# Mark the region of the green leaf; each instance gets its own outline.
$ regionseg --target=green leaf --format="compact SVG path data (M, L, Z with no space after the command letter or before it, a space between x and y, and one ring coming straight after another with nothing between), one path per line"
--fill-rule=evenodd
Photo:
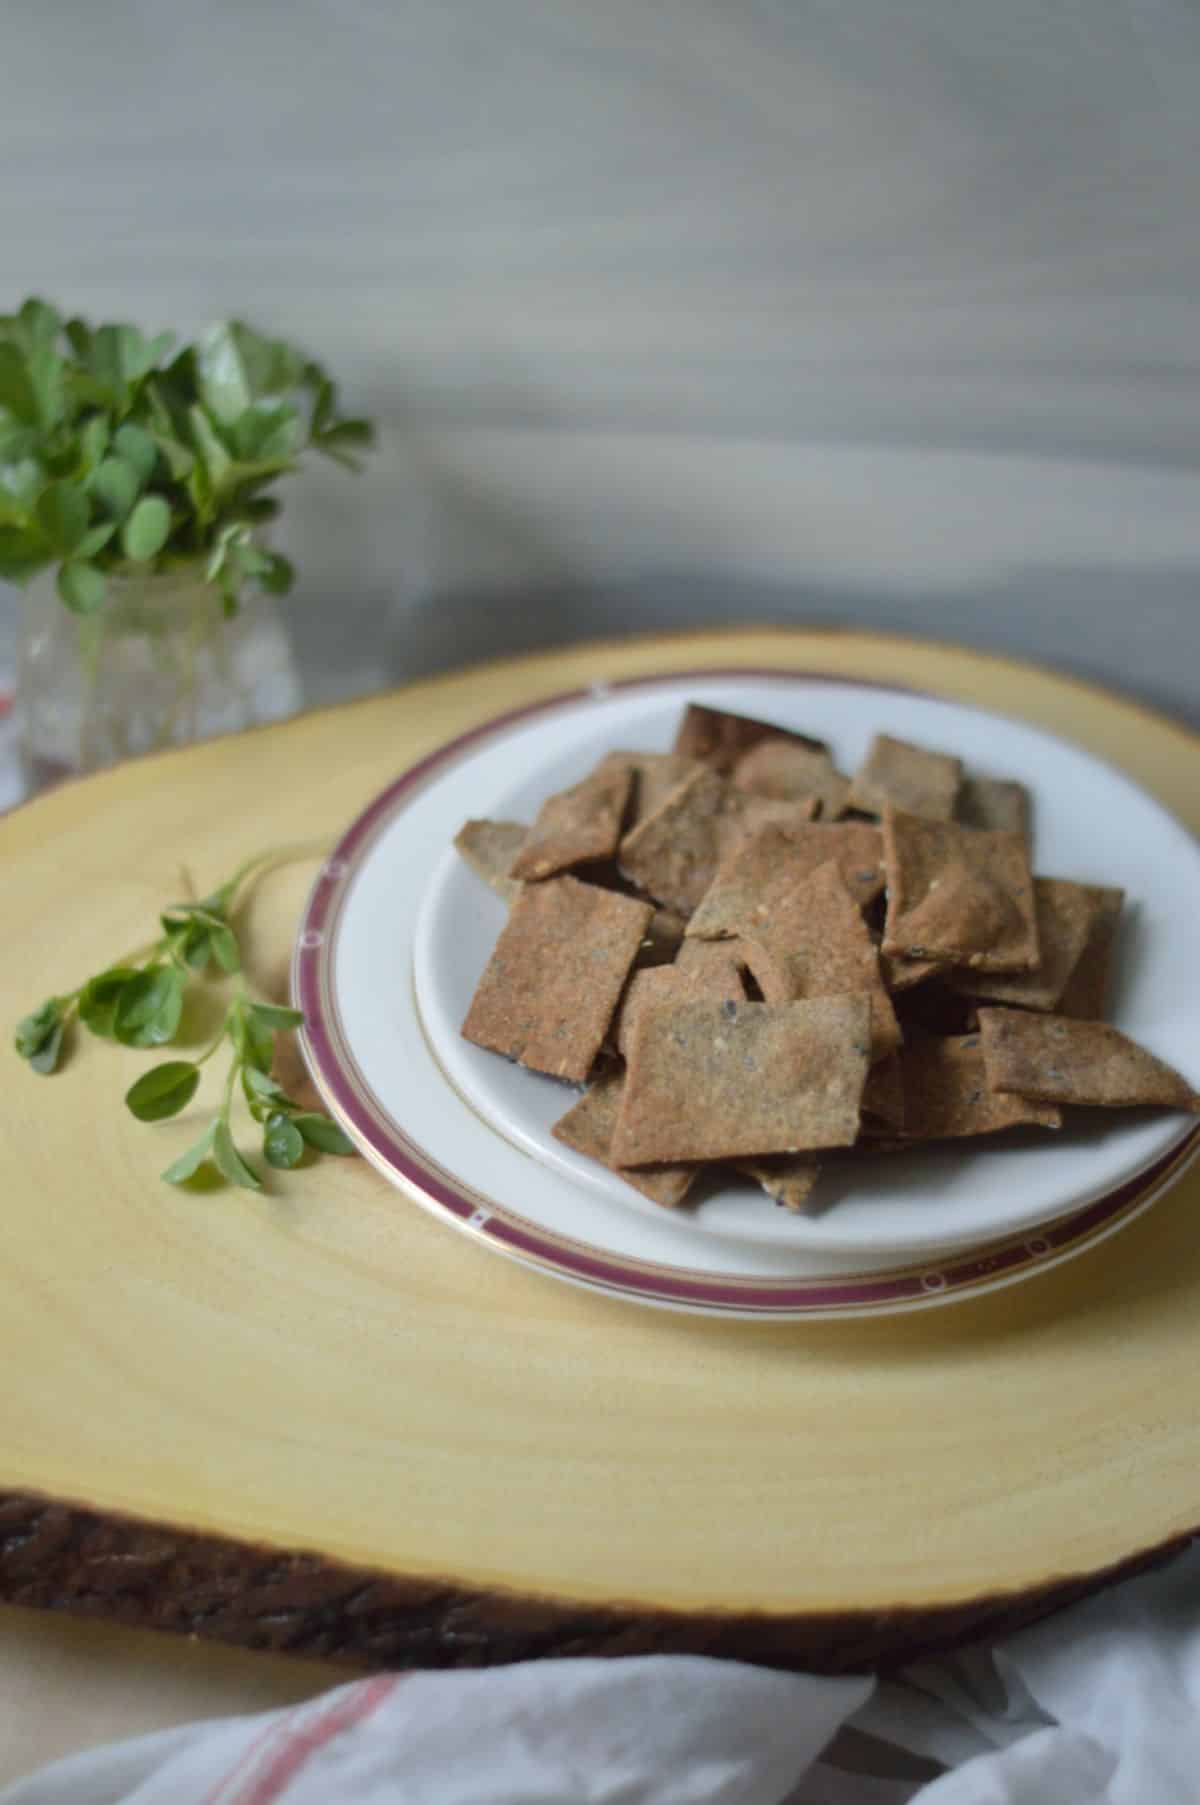
M286 1115L278 1112L268 1117L264 1133L263 1150L268 1163L273 1167L283 1169L293 1169L302 1157L305 1143L300 1133Z
M82 558L77 558L61 564L56 579L56 588L61 600L76 614L85 615L93 613L102 606L107 592L107 577L98 567Z
M24 330L26 342L31 348L45 345L52 346L63 328L61 318L54 308L38 297L30 297L24 301L17 316Z
M295 573L294 567L288 559L279 553L266 553L265 567L257 574L257 582L262 589L272 594L283 594L288 592L294 583Z
M153 434L153 440L166 465L172 481L179 482L185 481L191 473L194 465L193 455L180 441L168 433L159 431Z
M52 560L53 550L43 535L33 526L26 528L0 526L0 577L19 584Z
M132 561L142 563L151 561L163 547L169 535L171 524L170 510L166 501L159 495L148 495L140 499L122 527L121 540L123 550Z
M116 1009L120 995L126 984L138 975L136 968L117 966L95 975L82 990L79 1005L80 1019L90 1031L103 1038L114 1037Z
M287 1007L255 1002L248 1005L248 1012L261 1024L272 1031L289 1030L303 1025L305 1019L302 1011Z
M264 1072L269 1072L274 1058L274 1031L247 1012L242 1016L241 1046L246 1062Z
M126 422L118 430L114 439L114 449L134 471L139 479L139 487L143 487L149 482L157 462L158 452L153 436L142 427L132 422Z
M251 406L253 395L236 336L230 324L213 326L203 334L196 348L197 383L201 399L217 421L230 426Z
M0 497L9 498L27 512L32 510L33 504L44 480L40 465L33 457L19 456L0 460Z
M172 1184L181 1184L192 1178L213 1155L215 1134L217 1126L215 1120L188 1150L168 1166L161 1175L164 1180Z
M194 404L189 410L189 425L200 459L207 474L214 494L219 494L229 481L234 461L219 438L203 408Z
M375 430L372 422L364 418L347 418L322 429L319 436L322 445L327 446L332 443L348 445L370 446L374 442Z
M219 927L211 931L211 946L217 962L226 973L234 973L240 969L241 963L239 946L235 934L227 927Z
M65 1017L60 999L51 998L19 1022L15 1034L15 1047L18 1054L40 1075L50 1075L58 1065L65 1028Z
M108 418L102 414L94 414L80 430L81 460L84 474L93 474L102 461L110 441L110 428Z
M26 426L36 426L39 422L38 399L31 381L26 360L15 344L0 339L0 404Z
M230 424L230 440L237 459L247 463L285 465L303 445L303 430L297 410L285 401L254 402Z
M341 1129L328 1117L318 1112L301 1112L292 1118L295 1126L307 1144L322 1152L337 1155L352 1155L358 1150Z
M199 1067L191 1061L170 1061L151 1068L132 1085L125 1095L125 1103L136 1118L147 1123L162 1120L179 1113L190 1102L198 1087L201 1075Z
M30 354L28 365L29 382L35 396L39 422L43 429L49 431L62 419L65 406L64 364L51 344L39 344Z
M169 966L156 966L142 971L123 988L116 1009L114 1030L117 1040L128 1046L155 1046L168 1042L177 1031L182 1010L184 979L179 970Z
M91 480L91 488L112 516L119 521L124 520L134 507L142 485L138 473L131 464L122 457L113 455L103 458Z
M39 495L35 507L35 515L39 526L52 546L63 554L70 554L82 538L88 527L88 504L86 495L81 487L66 481L52 483Z
M92 331L85 321L76 317L67 321L64 332L77 358L84 363L88 362L92 338Z
M227 330L236 348L253 398L280 397L297 388L306 378L309 367L303 355L284 341L268 338L243 322L235 321L229 323Z
M221 1117L216 1123L213 1135L213 1157L220 1172L231 1183L257 1191L262 1189L261 1182L255 1172L239 1154L234 1144L228 1122Z
M262 1122L270 1115L297 1107L268 1073L250 1065L243 1065L241 1072L242 1088L251 1113L256 1121Z
M117 522L109 521L90 527L79 542L75 552L76 558L87 559L92 557L109 543L117 529Z

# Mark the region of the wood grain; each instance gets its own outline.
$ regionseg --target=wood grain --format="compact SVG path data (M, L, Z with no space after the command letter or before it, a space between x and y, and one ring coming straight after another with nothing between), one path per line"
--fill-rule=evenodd
M0 1344L9 1381L0 1393L0 1597L362 1662L453 1664L553 1653L684 1647L833 1670L898 1658L1026 1619L1176 1545L1200 1524L1200 1404L1193 1381L1200 1291L1196 1174L1112 1242L1033 1282L940 1312L877 1321L755 1326L644 1311L574 1290L492 1257L427 1217L358 1162L323 1162L274 1182L266 1195L174 1193L154 1176L189 1138L189 1121L141 1129L118 1106L141 1057L88 1045L50 1082L11 1066L0 1152L6 1254L0 1273ZM8 1020L134 942L181 883L210 884L256 847L334 834L371 795L420 753L494 711L604 677L739 664L839 672L914 685L1023 715L1120 762L1197 827L1200 753L1185 729L1088 687L960 650L852 635L748 632L601 646L487 667L251 735L128 767L55 793L0 823L0 923L9 947L2 988ZM298 866L271 876L250 911L254 974L278 988L310 871Z

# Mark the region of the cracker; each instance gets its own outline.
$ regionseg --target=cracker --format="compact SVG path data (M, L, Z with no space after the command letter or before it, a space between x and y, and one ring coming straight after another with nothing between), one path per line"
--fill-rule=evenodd
M1055 1011L1088 945L1096 921L1115 894L1119 910L1121 892L1065 880L1034 877L1034 896L1040 957L1036 972L1004 974L949 970L944 980L964 993L976 998L1048 1012Z
M1111 887L1097 887L1101 900L1087 943L1065 987L1057 1007L1057 1014L1082 1019L1102 1019L1106 1013L1117 937L1124 897L1122 889Z
M509 875L510 868L529 832L528 825L514 822L473 819L467 821L455 837L454 845L466 862L506 903L511 905L521 888L520 882Z
M776 1203L797 1214L804 1210L820 1176L821 1166L812 1154L789 1155L738 1161L738 1170L757 1182Z
M720 775L730 774L743 753L766 740L781 740L795 743L811 751L828 753L824 743L770 723L697 704L689 704L678 729L673 748L675 754L701 760Z
M541 1072L579 1083L588 1076L653 913L650 905L563 876L523 886L475 991L462 1032L466 1039Z
M962 824L973 828L1012 831L1030 838L1030 799L1028 790L1020 782L967 775L962 780L955 807L955 818Z
M577 1152L604 1165L653 1201L665 1207L676 1207L681 1203L700 1169L694 1164L667 1165L631 1170L619 1168L611 1157L612 1142L626 1080L624 1072L605 1073L595 1080L580 1099L551 1127L553 1136Z
M980 1011L980 1036L989 1084L995 1093L1072 1104L1110 1108L1158 1106L1200 1113L1200 1096L1179 1073L1108 1023L1034 1014L1021 1010L987 1008Z
M883 888L882 844L879 832L872 824L815 822L785 829L777 826L765 828L733 848L716 870L711 886L688 923L688 937L712 938L756 931L785 893L832 858L856 902L866 906Z
M647 966L670 964L675 958L682 944L687 922L685 917L672 910L655 908L639 953L638 963Z
M628 1057L637 1022L643 1010L708 999L741 1003L747 999L740 964L731 951L729 942L693 943L716 957L634 971L619 1004L613 1028L616 1049L623 1057Z
M620 844L619 863L622 874L661 904L689 916L710 885L721 862L756 823L803 824L814 806L810 803L786 803L745 796L703 766L672 790L661 806L626 835Z
M540 881L575 866L612 857L617 848L634 773L628 764L608 757L584 781L546 798L527 837L513 861L509 876L526 881Z
M1062 1113L1052 1105L997 1094L988 1084L980 1035L974 1034L961 1037L919 1040L907 1045L900 1056L904 1090L904 1120L901 1137L910 1142L971 1137L1023 1126L1060 1127Z
M901 1036L894 1009L880 977L878 954L859 907L851 895L835 862L829 861L782 896L742 942L745 962L769 1004L816 997L853 994L867 994L871 1009L871 1056L873 1064L898 1048Z
M845 811L851 781L838 772L827 749L817 750L797 741L773 738L761 741L739 757L732 771L732 780L737 787L749 793L780 800L798 800L810 795L818 799L822 819L833 820Z
M880 733L874 737L869 753L852 780L848 806L867 813L882 815L888 806L925 818L951 820L962 776L961 760Z
M835 997L779 1005L700 1002L642 1012L632 1043L626 1085L613 1148L622 1164L685 1162L803 1151L852 1143L857 1136L861 1095L868 1062L869 1004L864 997Z
M997 830L976 830L946 821L935 821L889 808L884 815L883 840L888 896L883 945L885 954L919 960L932 958L987 971L1026 971L1038 966L1039 950L1028 844L1020 834Z

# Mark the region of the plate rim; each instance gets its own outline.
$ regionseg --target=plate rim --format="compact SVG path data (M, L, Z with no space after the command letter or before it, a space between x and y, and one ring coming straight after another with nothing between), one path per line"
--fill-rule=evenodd
M802 681L906 695L968 707L972 704L917 687L821 670L740 665L655 672L576 686L492 715L438 745L387 783L343 831L310 887L293 946L290 993L306 1019L298 1037L308 1070L328 1109L374 1168L429 1213L509 1258L594 1292L657 1307L727 1318L785 1320L879 1315L949 1304L1033 1277L1107 1238L1154 1203L1200 1152L1200 1125L1182 1133L1158 1158L1114 1187L1053 1219L985 1243L958 1246L879 1270L780 1278L722 1275L604 1253L590 1244L532 1222L510 1204L488 1196L446 1169L377 1104L341 1031L331 977L338 921L358 865L382 830L437 777L512 728L579 702L642 689L693 682ZM1194 842L1198 836L1121 767L1088 751L1086 755L1136 789ZM1073 741L1014 715L981 709L1079 752Z

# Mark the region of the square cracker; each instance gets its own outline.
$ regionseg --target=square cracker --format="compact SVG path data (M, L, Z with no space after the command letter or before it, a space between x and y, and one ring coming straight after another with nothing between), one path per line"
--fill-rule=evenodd
M1028 971L1038 966L1039 948L1028 844L1020 834L999 830L975 830L947 821L935 821L889 808L884 816L883 841L888 897L883 942L883 953L912 960L935 959L987 971Z
M1122 891L1051 878L1033 878L1040 962L1036 972L1006 974L948 970L944 978L951 986L972 997L1048 1012L1055 1011L1090 941L1094 926L1104 912L1121 907Z
M797 744L814 752L828 752L824 743L773 724L696 704L689 704L679 726L673 748L675 754L701 760L719 774L726 775L731 772L742 754L765 740L783 740Z
M784 1004L699 1002L641 1013L631 1047L626 1087L614 1142L615 1155L623 1165L733 1158L852 1144L858 1134L860 1101L868 1063L869 1005L865 997L836 997Z
M529 832L528 826L521 823L483 819L471 819L466 822L455 837L454 845L466 862L509 906L520 892L521 882L509 875L511 866Z
M869 824L850 822L814 822L785 828L776 825L761 830L734 847L717 868L710 889L701 900L687 927L688 937L713 938L755 932L785 894L831 859L835 862L850 893L859 904L867 905L883 889L882 844L878 829Z
M619 864L622 874L661 904L688 916L708 889L723 857L742 840L751 826L766 822L804 823L811 814L812 802L786 803L746 796L703 766L675 788L657 810L626 834L619 847Z
M994 1093L1061 1103L1113 1108L1153 1105L1200 1113L1200 1096L1178 1072L1109 1024L999 1008L980 1010L980 1035L988 1082Z
M948 820L953 817L962 775L961 760L880 733L874 737L869 753L852 780L848 806L880 816L888 806L931 819Z
M904 1121L898 1133L907 1142L971 1137L1023 1126L1060 1127L1062 1114L1057 1108L1021 1098L1000 1096L988 1086L980 1035L915 1041L905 1046L900 1058L904 1090Z
M519 880L540 881L579 864L607 859L616 852L634 774L629 765L610 757L580 783L546 798L528 835L514 859L508 875Z
M998 829L1022 833L1028 840L1030 832L1030 802L1028 790L1020 782L968 775L963 778L956 802L955 817L961 824L975 828Z
M829 861L780 897L769 913L740 943L744 960L769 1004L823 996L858 994L868 996L871 1008L871 1063L885 1058L900 1045L901 1035L894 1009L880 977L879 956L857 903L851 895L835 862Z
M693 1164L664 1165L633 1170L622 1169L612 1160L612 1142L626 1080L624 1072L609 1072L598 1077L579 1100L551 1127L554 1137L581 1154L606 1166L651 1200L665 1207L675 1207L682 1202L699 1169Z
M613 1025L613 1035L617 1052L628 1058L638 1019L643 1010L708 999L741 1003L747 1000L740 961L731 949L733 942L695 942L690 945L714 956L699 960L683 958L675 963L634 972L621 999Z
M653 913L650 905L563 876L523 886L477 987L462 1029L465 1038L538 1071L578 1083L588 1076Z
M845 811L851 781L837 770L827 749L816 750L804 743L772 737L761 741L739 757L731 775L735 786L749 793L779 800L798 800L809 795L819 799L821 819L833 820Z

